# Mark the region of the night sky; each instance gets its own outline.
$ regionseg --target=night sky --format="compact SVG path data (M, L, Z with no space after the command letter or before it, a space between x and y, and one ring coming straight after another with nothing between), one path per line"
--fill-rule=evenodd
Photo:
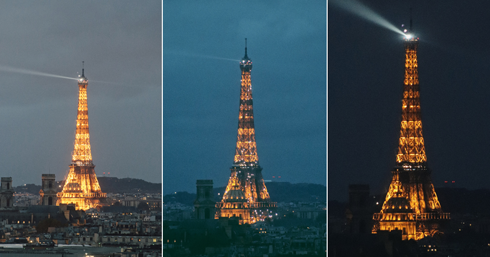
M196 179L213 179L215 188L225 186L229 178L235 150L237 132L241 73L238 62L244 55L244 38L248 38L248 55L253 62L252 81L257 149L264 179L285 182L326 184L326 2L320 1L164 1L163 8L163 192L185 191L194 192Z
M139 178L158 183L161 179L161 1L145 1L144 6L137 1L110 1L1 1L0 6L0 138L0 163L2 177L12 177L14 185L29 183L40 184L42 173L56 174L56 179L61 180L67 175L74 143L78 98L78 86L75 80L30 75L4 71L9 67L35 71L75 78L82 70L82 61L85 61L85 74L88 79L88 106L92 153L96 174L101 177L104 171L112 176Z
M429 167L432 171L432 179L436 188L444 185L444 181L455 181L455 186L471 189L490 188L490 173L486 164L490 155L490 125L488 114L490 110L490 76L488 60L490 52L488 45L490 35L487 31L489 4L485 2L472 6L463 1L361 1L367 6L399 28L401 24L409 24L411 5L413 9L413 30L420 39L418 55L423 131ZM348 200L348 184L369 183L372 193L386 193L391 179L391 170L395 164L401 117L401 102L404 72L404 55L403 40L400 35L361 18L338 7L334 1L329 1L328 12L328 187L329 199Z

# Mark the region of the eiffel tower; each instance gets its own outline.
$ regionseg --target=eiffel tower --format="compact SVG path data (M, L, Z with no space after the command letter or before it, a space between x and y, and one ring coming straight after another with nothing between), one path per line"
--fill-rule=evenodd
M270 201L270 197L261 173L262 169L259 165L255 135L251 77L252 63L247 54L247 47L245 38L245 55L240 62L241 76L241 88L237 140L233 166L231 168L231 173L230 178L221 202L217 203L216 208L217 209L216 218L223 217L237 217L240 224L250 224L263 220L269 216L271 208L275 208L276 203Z
M84 75L84 69L82 69L82 75L78 78L79 94L79 99L74 150L72 156L72 162L69 168L69 172L62 191L57 194L58 200L57 205L64 204L75 204L76 210L85 210L99 206L104 205L106 200L106 193L102 193L97 177L94 170L95 166L92 161L89 130L88 116L87 93L88 80Z
M440 221L451 218L449 213L443 213L440 204L430 177L431 172L427 164L427 159L422 131L422 126L420 102L420 93L417 56L418 38L407 32L405 36L405 74L403 90L401 124L399 143L395 166L392 172L392 180L381 211L373 215L374 225L372 230L373 234L383 231L401 230L403 240L418 240L440 232Z

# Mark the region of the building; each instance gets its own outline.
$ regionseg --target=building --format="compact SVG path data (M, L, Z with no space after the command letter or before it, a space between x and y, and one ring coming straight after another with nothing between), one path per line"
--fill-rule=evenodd
M46 204L27 206L24 207L14 206L14 190L12 186L12 177L1 177L0 196L0 225L1 223L4 229L6 225L16 225L23 229L29 226L35 226L41 221L50 218L58 219L60 222L65 223L69 221L69 218L63 217L62 210L59 206L54 206L54 204ZM53 194L48 190L44 190L48 194L40 197L47 203L49 203L48 196ZM40 191L40 193L49 186L49 183L43 183L43 187ZM48 181L52 178L54 184L54 175L47 175ZM5 235L3 238L0 234L0 241L5 239ZM53 198L52 202L56 202ZM45 179L43 182L47 182Z
M217 211L216 218L223 217L238 217L240 224L246 223L251 224L263 220L269 216L269 209L275 208L276 203L270 201L270 197L265 184L262 174L262 169L259 164L255 135L251 77L252 63L247 54L247 47L245 38L245 55L240 62L241 76L241 88L237 140L233 166L231 168L231 173L230 178L221 202L216 204Z
M79 94L78 112L77 116L76 135L72 157L72 162L69 167L69 172L62 191L57 194L58 200L56 205L65 204L75 204L77 210L85 210L105 205L106 201L106 193L102 192L100 187L94 170L95 166L92 161L89 130L88 115L87 92L88 80L84 75L84 69L82 69L82 75L78 78Z
M216 202L214 201L213 192L213 180L196 180L196 187L197 191L196 200L194 201L195 215L195 219L213 219L215 215L215 206Z
M427 164L427 159L422 131L422 126L420 102L420 93L417 56L418 38L408 33L405 36L405 74L402 104L402 114L400 135L395 167L392 171L392 180L384 202L381 211L373 216L374 224L371 232L375 234L381 231L390 231L397 230L401 231L403 240L419 240L427 236L432 236L440 231L440 220L449 219L449 213L443 213L440 204L430 177L431 172Z
M368 184L350 184L349 187L349 195L348 210L346 211L347 217L347 221L348 229L349 233L356 234L367 234L371 232L372 222L372 216L373 212L369 197L370 191Z
M42 174L42 183L41 187L42 187L39 193L40 195L40 205L56 205L57 199L57 193L55 179L55 174Z
M14 196L13 198L14 192L14 191L12 187L12 177L2 177L1 179L0 194L0 209L9 209L13 208Z

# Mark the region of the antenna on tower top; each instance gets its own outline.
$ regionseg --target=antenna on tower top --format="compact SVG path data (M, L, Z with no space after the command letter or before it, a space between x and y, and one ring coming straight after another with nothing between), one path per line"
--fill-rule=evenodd
M84 77L84 61L82 61L82 77Z
M410 30L412 33L412 9L410 6Z
M245 56L247 56L247 38L245 38Z

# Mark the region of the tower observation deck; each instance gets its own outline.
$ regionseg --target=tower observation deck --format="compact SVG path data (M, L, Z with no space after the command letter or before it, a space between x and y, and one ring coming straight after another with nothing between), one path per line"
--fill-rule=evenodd
M62 191L57 194L58 200L57 205L62 204L75 204L76 210L85 210L99 206L105 205L106 197L106 193L102 193L97 177L94 170L95 166L92 161L89 130L88 115L87 92L88 80L84 75L84 69L82 69L82 74L78 79L79 93L79 97L74 148L72 155L72 162L69 167L69 172Z
M431 172L427 164L427 159L422 131L422 126L420 100L420 92L417 55L418 39L408 32L405 36L405 73L403 89L401 124L399 141L395 167L392 171L392 180L384 202L381 211L373 215L374 225L371 233L375 234L380 231L402 230L402 240L417 240L440 233L440 221L450 219L449 213L443 213L440 204L430 177Z
M237 139L234 160L228 184L225 193L221 202L217 203L216 208L217 209L216 218L223 217L238 217L241 224L249 224L263 220L269 216L271 209L276 207L276 203L270 201L270 198L261 173L262 169L259 165L255 135L253 105L251 75L252 65L252 60L248 57L246 41L245 42L245 54L239 64L241 72L241 84Z

